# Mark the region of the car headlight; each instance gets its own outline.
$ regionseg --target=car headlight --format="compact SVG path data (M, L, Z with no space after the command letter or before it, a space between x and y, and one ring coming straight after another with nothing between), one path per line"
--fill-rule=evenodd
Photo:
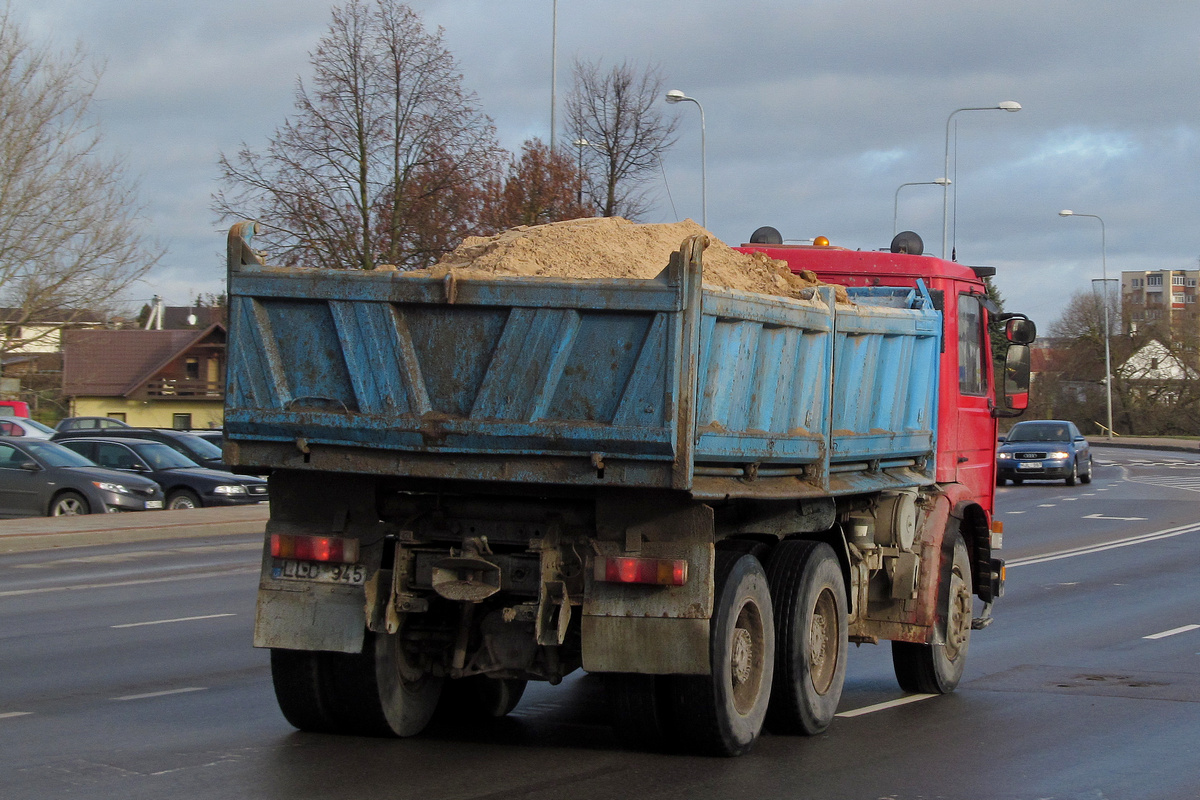
M1070 457L1070 453L1063 451L1055 451L1047 454L1047 458L1052 459L1065 459Z
M240 485L219 485L213 489L215 494L226 495L242 495L246 494L246 490L244 486Z
M93 481L93 485L99 489L105 491L122 494L134 494L125 486L118 483L109 482Z
M1008 460L1012 459L1012 454L1007 452L1001 452L997 454L997 458L1001 460Z

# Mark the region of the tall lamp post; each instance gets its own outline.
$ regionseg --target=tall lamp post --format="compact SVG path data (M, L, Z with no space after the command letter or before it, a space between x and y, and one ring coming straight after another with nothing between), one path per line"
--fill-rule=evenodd
M902 183L897 189L895 193L894 204L893 227L893 238L897 232L898 208L898 198L900 189L906 186L921 185L939 185L948 186L951 182L946 178L940 178L932 181L918 182L910 182Z
M943 186L943 231L942 254L943 259L947 258L948 238L948 193L950 165L950 147L949 149L951 121L956 114L965 111L975 111L998 110L1013 112L1021 110L1021 105L1014 101L1004 101L994 106L984 107L970 107L957 109L948 116L946 126L944 171L943 178L947 181Z
M1112 388L1112 378L1110 344L1110 316L1108 298L1106 260L1106 234L1104 220L1098 215L1075 212L1071 210L1065 209L1058 213L1063 217L1088 217L1097 219L1100 223L1101 232L1102 276L1104 291L1103 307L1105 359L1106 406L1107 414L1107 438L1111 441L1113 437Z
M582 199L584 178L583 167L583 148L587 146L593 146L591 142L584 138L576 138L573 143L577 148L578 152L578 179L577 202L582 209Z
M556 147L556 124L557 64L557 0L553 0L552 17L552 70L551 93L550 137L549 146L550 152L554 154Z
M706 209L706 182L705 117L703 107L699 101L686 95L682 91L675 89L667 92L665 100L672 105L681 102L691 102L696 104L700 111L701 125L702 175L702 226L707 228Z

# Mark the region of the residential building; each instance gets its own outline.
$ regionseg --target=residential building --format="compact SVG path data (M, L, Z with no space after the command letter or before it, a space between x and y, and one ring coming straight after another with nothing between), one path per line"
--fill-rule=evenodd
M220 427L223 419L226 329L223 324L215 323L199 330L78 330L65 332L63 348L63 394L69 398L71 416L112 416L136 426L163 427L182 429Z
M1122 271L1121 276L1121 293L1125 332L1134 333L1147 327L1160 327L1166 329L1179 328L1200 334L1200 306L1197 302L1200 270L1175 270L1165 269L1152 271Z

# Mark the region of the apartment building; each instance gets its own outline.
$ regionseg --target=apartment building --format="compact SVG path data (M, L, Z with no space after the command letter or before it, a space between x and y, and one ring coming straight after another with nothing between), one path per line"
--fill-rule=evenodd
M1150 271L1122 271L1121 276L1121 293L1124 328L1125 332L1135 332L1148 326L1177 327L1200 333L1200 306L1197 302L1200 270L1165 270Z

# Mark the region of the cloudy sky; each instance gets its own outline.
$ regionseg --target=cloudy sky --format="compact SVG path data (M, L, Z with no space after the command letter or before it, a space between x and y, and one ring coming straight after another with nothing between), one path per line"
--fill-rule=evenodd
M975 111L956 114L952 236L960 262L996 266L1008 310L1025 311L1045 328L1069 299L1101 276L1101 230L1096 219L1058 217L1061 208L1101 216L1106 226L1108 275L1125 270L1198 268L1200 236L1200 2L1185 0L730 0L558 0L558 95L565 97L574 58L659 65L667 83L702 102L707 122L707 227L728 244L744 242L758 225L773 224L790 240L825 235L835 244L861 250L886 247L892 235L894 202L900 185L942 177L948 115L956 109L1018 101L1021 112ZM258 149L291 112L296 81L309 76L308 55L329 23L329 0L9 0L11 13L32 40L67 47L78 41L105 67L97 106L111 146L124 154L141 183L153 230L169 250L160 267L129 296L139 302L156 293L181 306L197 293L223 290L223 229L210 210L220 152L232 153L242 141ZM441 26L465 79L511 151L531 136L550 137L552 0L413 0L429 28ZM699 112L693 104L666 107L681 116L679 141L666 160L650 222L701 217ZM899 227L922 234L928 254L942 251L942 189L916 184L899 190Z

